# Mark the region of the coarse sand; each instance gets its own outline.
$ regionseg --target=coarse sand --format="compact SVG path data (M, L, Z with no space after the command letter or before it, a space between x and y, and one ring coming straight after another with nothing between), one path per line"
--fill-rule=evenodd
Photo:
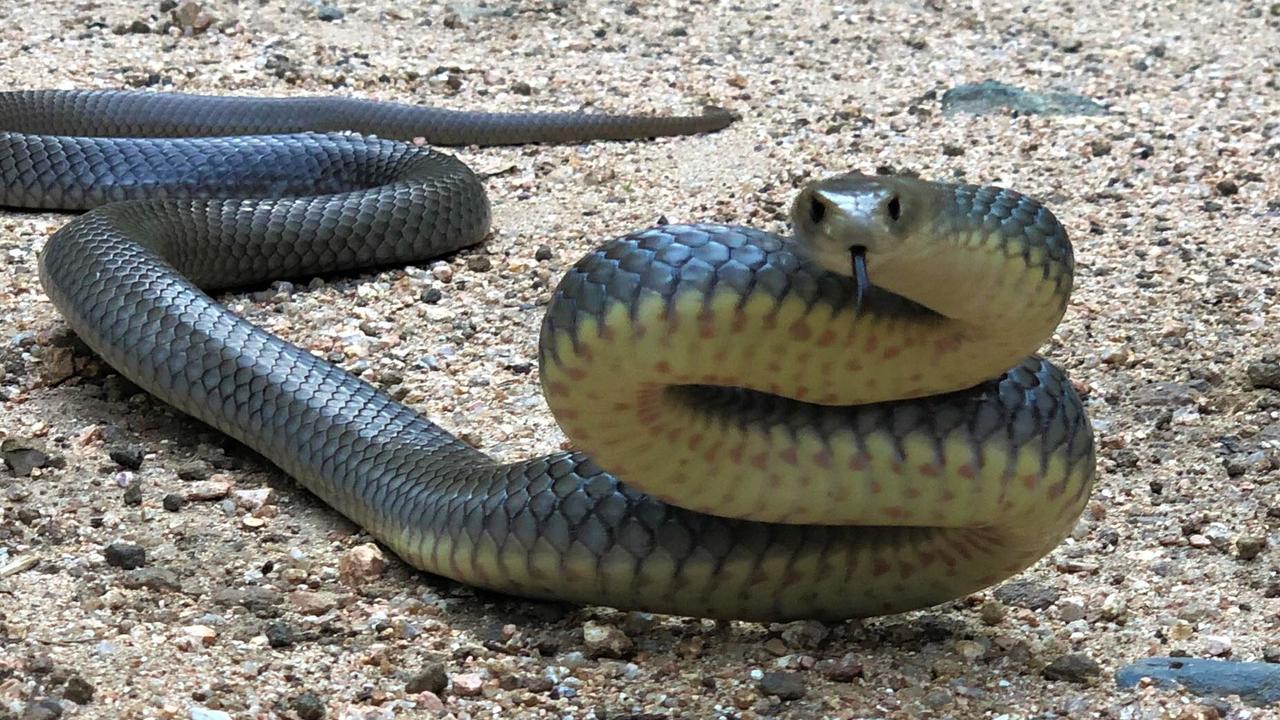
M1280 718L1280 710L1153 687L1118 688L1113 672L1155 654L1280 662L1280 126L1280 5L1266 2L885 2L812 3L565 0L443 4L357 0L327 6L296 0L188 3L5 0L0 6L0 84L5 88L133 88L247 95L343 94L466 109L687 113L715 103L742 115L730 129L705 136L570 146L455 150L488 179L495 229L483 245L420 267L276 286L223 298L233 311L356 372L489 453L508 460L558 449L564 441L540 397L534 348L548 287L592 245L659 220L733 222L781 232L795 190L810 179L853 169L1007 185L1044 199L1070 230L1079 266L1069 314L1043 352L1065 367L1084 393L1099 443L1097 490L1071 538L1010 584L926 611L837 625L723 623L530 602L497 596L413 571L388 554L381 574L368 537L252 453L132 388L77 343L38 285L37 252L68 215L0 211L0 435L15 458L45 466L0 473L0 718L763 718ZM1107 113L943 112L946 90L992 79L1032 93L1070 92L1103 105ZM125 571L135 546L145 551L145 567Z

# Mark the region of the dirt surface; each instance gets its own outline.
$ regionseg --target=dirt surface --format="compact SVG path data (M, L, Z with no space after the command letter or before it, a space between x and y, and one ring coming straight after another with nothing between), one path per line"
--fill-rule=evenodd
M541 401L534 358L542 304L562 271L598 241L657 221L726 221L780 231L795 189L811 178L857 168L1008 185L1045 199L1070 229L1080 267L1069 315L1044 351L1064 366L1085 393L1100 447L1096 494L1070 540L1011 584L924 612L837 625L719 623L507 600L411 570L390 556L380 574L368 538L253 454L138 392L78 346L38 285L36 253L66 215L0 212L0 433L10 465L0 478L0 718L513 717L547 718L966 717L1280 718L1280 710L1152 687L1118 688L1113 671L1152 654L1280 661L1280 284L1280 7L1266 2L1140 3L1109 11L1109 3L851 3L837 8L761 2L501 2L431 7L374 0L331 7L297 2L211 2L201 13L118 0L58 4L15 0L0 5L0 65L7 88L145 88L236 94L347 94L460 108L687 112L715 102L744 116L718 135L648 142L458 151L489 179L495 231L483 246L423 267L288 285L225 298L234 311L357 372L492 454L508 459L554 450L564 441ZM945 91L982 80L1085 96L1107 113L943 112Z

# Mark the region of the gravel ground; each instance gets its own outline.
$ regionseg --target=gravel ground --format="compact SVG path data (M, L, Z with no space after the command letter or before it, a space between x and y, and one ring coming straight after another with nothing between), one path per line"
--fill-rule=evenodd
M429 7L375 0L320 6L298 0L210 3L201 13L121 0L61 4L11 0L0 6L0 58L7 87L136 87L236 94L351 94L471 109L578 109L675 112L721 103L744 118L715 136L583 146L459 151L489 179L495 230L486 245L428 266L271 288L225 298L233 310L387 388L483 449L507 459L553 450L564 442L539 396L535 364L536 332L550 283L592 244L659 219L737 222L779 231L795 188L817 175L882 168L1014 186L1048 201L1073 234L1080 268L1069 315L1047 348L1085 391L1100 443L1098 490L1073 536L1045 560L1007 585L925 612L839 625L718 623L515 601L414 572L390 556L381 564L367 537L246 450L135 391L78 345L37 284L36 253L66 215L0 212L0 434L10 466L0 477L0 717L209 718L545 717L550 718L957 717L1264 718L1280 711L1153 687L1118 689L1111 673L1135 659L1170 654L1280 662L1280 243L1280 4L1138 2L1118 11L1097 0L1057 3L858 2L835 8L761 2L503 2ZM1031 90L1076 92L1109 108L1106 114L943 113L945 90L990 78Z

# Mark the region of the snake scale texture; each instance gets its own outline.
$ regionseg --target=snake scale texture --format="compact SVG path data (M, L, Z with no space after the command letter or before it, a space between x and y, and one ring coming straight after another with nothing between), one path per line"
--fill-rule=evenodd
M1045 207L1014 191L893 177L841 176L818 181L801 190L793 209L794 239L728 225L665 225L616 238L579 261L562 280L546 313L539 352L541 379L552 412L580 450L507 464L495 461L363 381L227 312L206 291L358 268L420 262L481 241L489 231L490 207L479 178L454 157L397 140L422 137L429 144L495 144L635 138L716 130L733 119L722 111L691 117L462 113L346 98L259 99L100 91L0 92L0 206L86 211L54 234L40 255L44 289L75 332L117 370L157 397L252 447L416 567L473 585L525 596L697 616L746 619L841 618L904 611L960 597L1018 572L1052 549L1070 530L1086 501L1094 476L1094 441L1080 400L1059 368L1033 354L1062 317L1072 285L1073 253L1061 225Z

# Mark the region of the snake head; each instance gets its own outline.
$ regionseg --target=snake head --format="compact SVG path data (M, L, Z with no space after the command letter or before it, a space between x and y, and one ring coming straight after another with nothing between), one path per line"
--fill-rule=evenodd
M936 184L914 178L890 176L873 176L852 173L819 180L805 187L797 197L792 208L792 219L796 241L802 255L831 272L856 277L867 264L872 270L919 257L928 248L923 230L931 225L939 207Z

